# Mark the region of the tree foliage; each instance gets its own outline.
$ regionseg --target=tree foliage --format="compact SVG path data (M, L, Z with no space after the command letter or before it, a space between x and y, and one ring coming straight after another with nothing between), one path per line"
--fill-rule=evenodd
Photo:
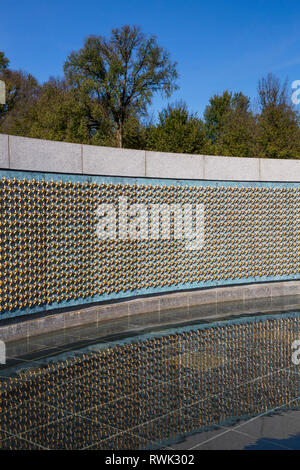
M147 39L139 27L126 25L119 29L113 29L111 36L108 40L101 36L91 36L86 40L83 48L77 52L72 52L66 62L64 68L67 80L80 89L83 100L92 99L92 103L97 105L96 109L91 106L88 113L88 121L92 132L96 132L101 124L97 115L97 109L111 121L115 127L117 136L117 145L121 148L123 143L124 125L132 115L139 115L146 112L146 108L151 102L154 93L159 91L169 97L176 88L175 81L177 77L176 64L171 62L168 53L158 45L154 36Z
M300 158L300 143L299 120L299 115L291 103L287 91L287 80L282 85L277 77L270 74L265 78L261 79L258 84L258 95L261 112L258 117L257 128L257 139L260 156L274 158Z
M186 153L202 153L208 142L205 135L204 124L196 115L189 113L185 104L178 104L172 106L170 105L159 113L159 120L157 125L151 125L148 132L147 145L147 149L155 151Z
M207 137L212 145L212 149L214 154L230 156L234 156L251 157L255 156L256 147L255 144L255 118L250 109L250 99L240 92L234 94L227 90L221 95L215 95L210 99L210 103L206 108L204 114Z
M75 90L69 88L63 80L52 78L41 87L38 93L37 98L34 103L29 112L28 118L31 122L31 126L29 136L44 139L64 141L89 143L88 132L81 103L77 99Z
M232 97L232 93L226 90L222 95L214 95L209 101L209 105L205 107L204 116L207 136L212 144L216 144L221 135L222 131L226 118L226 116L230 108L231 104Z
M27 135L30 130L31 122L29 118L29 111L36 101L38 93L40 88L36 79L30 74L19 71L13 71L9 69L3 69L0 73L0 80L4 80L6 87L6 105L0 105L0 132L9 133L19 135Z

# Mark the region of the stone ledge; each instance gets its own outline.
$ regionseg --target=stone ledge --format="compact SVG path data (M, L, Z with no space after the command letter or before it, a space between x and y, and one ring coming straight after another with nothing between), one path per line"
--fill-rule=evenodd
M9 160L8 141L8 135L2 134L0 134L0 168L9 168Z
M28 170L44 172L82 173L82 153L80 144L42 140L16 136L9 136L9 168L17 170Z
M82 156L83 166L82 170L83 174L115 175L141 177L145 177L145 151L139 150L120 149L116 148L92 146L88 145L82 145Z
M167 178L199 180L238 181L265 181L300 182L300 160L275 159L232 157L190 154L181 154L140 150L115 148L63 142L0 134L0 168L7 169L65 173L104 175L109 176Z
M184 310L192 313L199 306L199 318L217 318L245 313L252 314L259 312L270 311L270 309L279 310L286 306L286 299L293 299L296 308L300 303L300 281L283 281L285 282L260 283L248 285L223 287L197 290L147 297L136 298L131 300L101 305L86 306L71 311L65 310L45 316L36 315L36 318L15 318L0 326L0 339L7 342L52 332L65 330L79 325L95 324L120 318L137 316L143 314L156 312L170 321L180 322L180 311Z

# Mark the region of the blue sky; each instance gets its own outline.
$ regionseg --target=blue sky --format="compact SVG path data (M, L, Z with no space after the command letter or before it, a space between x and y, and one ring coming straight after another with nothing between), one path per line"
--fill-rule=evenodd
M256 95L257 80L271 71L282 79L288 78L290 82L300 78L300 6L299 2L244 0L240 1L162 0L145 1L141 0L112 1L92 0L11 0L1 5L0 48L11 61L11 68L22 69L31 73L41 82L45 81L51 76L62 76L64 62L69 53L82 47L84 39L90 34L109 35L112 28L128 24L140 25L145 34L156 34L159 44L169 51L173 60L178 62L179 82L180 90L173 95L170 102L181 100L185 101L191 111L197 112L201 116L210 97L227 89L234 91L242 91L252 98ZM158 96L154 100L150 111L155 115L167 102Z

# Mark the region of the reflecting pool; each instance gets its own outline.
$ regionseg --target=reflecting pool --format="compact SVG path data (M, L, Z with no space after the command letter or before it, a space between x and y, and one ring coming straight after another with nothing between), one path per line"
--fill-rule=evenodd
M58 333L28 340L27 349L18 355L17 345L0 371L0 449L164 449L277 449L300 448L300 366L292 362L292 342L300 337L300 311L286 312L172 326L159 326L124 334L112 334L101 325L103 335L93 336L93 324L82 337L80 327L60 334L65 335L58 346Z

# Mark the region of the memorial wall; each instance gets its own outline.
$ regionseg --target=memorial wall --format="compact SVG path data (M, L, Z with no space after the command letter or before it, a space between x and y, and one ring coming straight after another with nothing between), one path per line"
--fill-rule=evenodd
M210 181L200 179L139 178L25 171L4 169L0 171L1 275L1 319L59 308L138 296L192 289L280 280L300 279L300 264L299 247L300 233L299 218L300 182Z

